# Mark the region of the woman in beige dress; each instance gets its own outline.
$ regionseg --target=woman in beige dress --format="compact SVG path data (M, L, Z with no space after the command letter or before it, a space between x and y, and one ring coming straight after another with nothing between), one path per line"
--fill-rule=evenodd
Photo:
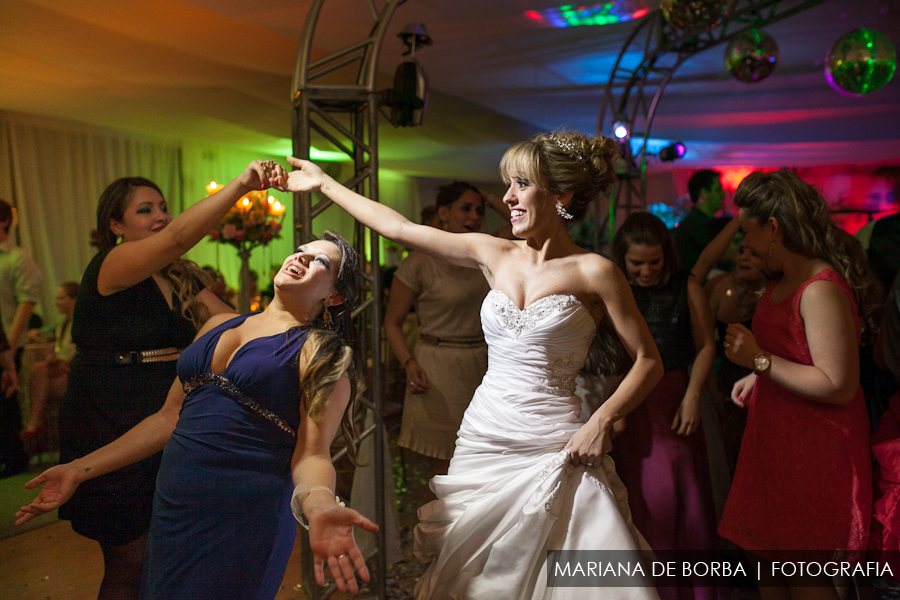
M479 313L480 307L490 288L481 270L452 265L416 251L403 260L394 275L385 320L386 337L405 372L406 388L399 445L426 456L435 475L446 474L455 447L456 435L466 409L487 368L487 349L481 328ZM510 213L503 202L465 182L456 181L440 187L436 200L437 212L445 230L456 233L473 232L480 230L486 203L508 219ZM420 339L411 352L403 332L403 323L414 305L419 322Z

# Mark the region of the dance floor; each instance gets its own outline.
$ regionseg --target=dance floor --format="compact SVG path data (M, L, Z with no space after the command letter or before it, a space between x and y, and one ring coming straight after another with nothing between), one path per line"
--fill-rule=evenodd
M12 526L12 516L17 508L33 497L34 492L23 489L22 485L41 470L36 466L31 473L0 480L0 598L7 600L89 600L96 597L103 571L102 558L98 545L74 533L68 521L58 521L55 512L43 516L23 531ZM391 600L412 600L415 582L425 569L411 554L412 530L416 523L416 510L427 498L427 464L417 461L413 453L405 453L406 464L402 466L395 442L395 435L391 435L391 449L394 460L399 513L404 560L389 567L386 579L386 597ZM304 600L308 598L301 585L301 551L298 537L283 583L275 600ZM900 585L885 581L861 594L860 600L900 600ZM756 589L732 589L731 600L760 600ZM373 590L364 588L358 598L377 598ZM335 593L329 597L336 600L354 598L346 594ZM854 600L855 595L851 590L848 600Z
M30 473L0 480L0 600L89 600L96 597L103 571L102 556L98 544L73 532L68 521L59 521L55 511L42 516L22 528L16 528L12 522L15 511L34 497L35 492L24 489L24 484L53 462L49 456L43 466L34 465ZM406 559L390 567L386 579L387 597L393 600L411 600L415 581L425 569L411 555L411 532L416 523L415 510L424 501L427 488L426 465L413 460L401 471L399 457L395 463L399 483L396 488L400 499L400 525ZM301 550L298 536L277 600L304 600L308 598L301 585ZM329 597L335 600L378 597L365 587L357 597L336 592ZM396 446L392 443L392 454L397 456Z

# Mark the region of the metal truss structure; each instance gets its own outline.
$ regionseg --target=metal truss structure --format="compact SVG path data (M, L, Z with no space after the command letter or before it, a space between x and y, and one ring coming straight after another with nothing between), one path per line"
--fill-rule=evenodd
M309 159L313 133L318 134L353 161L353 174L343 185L378 202L378 126L380 98L376 88L379 55L385 33L396 8L405 0L387 0L379 7L375 0L366 0L373 19L373 27L367 37L324 58L313 60L311 55L313 38L324 0L314 0L302 31L293 80L293 112L292 135L294 157ZM357 222L352 242L361 257L369 256L369 268L363 271L366 283L353 316L371 365L369 388L372 400L362 403L374 413L374 425L362 434L374 436L374 456L376 521L380 528L377 537L377 553L373 585L379 598L385 598L385 546L383 384L382 359L382 297L379 248L379 236ZM312 239L312 220L332 204L326 197L313 204L312 193L298 193L294 195L295 243L301 244ZM302 538L303 586L311 598L325 597L335 590L319 588L315 582L308 536L304 531ZM354 73L355 81L351 83L331 83L331 81L348 79L347 73Z
M605 89L599 112L597 133L611 136L614 122L624 123L628 129L630 139L640 139L640 145L634 149L628 138L621 144L623 169L619 175L619 182L610 200L609 226L612 234L617 213L625 214L646 208L646 172L651 125L663 91L679 67L689 58L714 46L727 42L746 31L776 22L824 2L824 0L729 0L724 17L716 27L702 31L683 31L670 24L658 9L641 19L623 45Z

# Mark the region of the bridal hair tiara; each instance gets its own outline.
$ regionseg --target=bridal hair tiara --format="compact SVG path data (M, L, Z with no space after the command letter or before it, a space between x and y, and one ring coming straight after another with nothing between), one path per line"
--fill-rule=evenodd
M575 144L571 142L564 141L555 135L549 137L555 142L558 147L568 154L575 158L579 160L585 160L582 154L575 151Z

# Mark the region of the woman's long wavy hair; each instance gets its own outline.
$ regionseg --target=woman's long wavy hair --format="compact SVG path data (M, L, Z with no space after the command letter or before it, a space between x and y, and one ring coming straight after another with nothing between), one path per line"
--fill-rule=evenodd
M91 243L101 251L113 248L119 242L111 227L111 220L122 221L124 213L136 190L141 187L146 187L154 190L162 196L162 190L151 180L141 177L128 177L115 180L103 191L98 202L97 213L97 229L91 232ZM210 287L214 282L196 263L180 257L162 269L161 273L169 284L183 316L191 321L198 330L210 316L209 310L198 296L203 287ZM202 287L197 289L196 281L199 281Z
M321 422L329 398L338 380L346 371L351 385L350 400L341 421L341 429L348 448L348 457L356 465L359 439L354 420L359 400L365 389L364 374L358 336L353 325L352 312L359 294L360 269L360 258L353 248L342 236L327 230L321 238L337 245L341 253L341 259L334 286L335 291L344 299L341 304L329 307L332 317L332 327L328 327L322 317L325 308L315 317L306 341L296 359L301 362L300 386L305 410L314 423Z
M805 257L824 260L837 270L848 284L858 308L864 337L870 337L874 334L876 325L877 295L877 285L870 275L864 253L858 241L842 230L832 221L830 210L824 200L814 187L806 183L791 171L776 171L766 173L756 172L747 176L738 187L734 196L734 204L745 211L746 216L753 219L760 225L765 224L771 216L776 218L784 231L783 244L787 250Z

